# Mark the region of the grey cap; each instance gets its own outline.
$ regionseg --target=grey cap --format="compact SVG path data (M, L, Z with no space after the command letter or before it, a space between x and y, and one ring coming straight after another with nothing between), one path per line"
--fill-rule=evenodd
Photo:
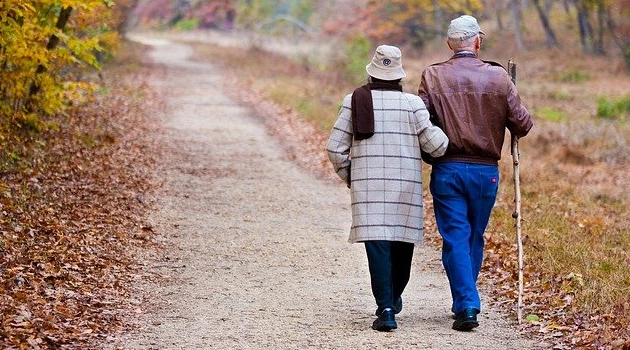
M459 39L464 40L478 34L486 34L481 30L475 17L468 15L463 15L452 20L448 28L447 33L447 37L453 39Z

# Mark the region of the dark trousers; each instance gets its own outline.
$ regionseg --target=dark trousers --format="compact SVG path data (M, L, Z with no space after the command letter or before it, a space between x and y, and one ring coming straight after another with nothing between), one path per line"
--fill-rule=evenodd
M367 254L372 290L378 308L377 313L386 308L394 308L395 303L401 296L409 280L414 247L413 243L393 241L364 241Z

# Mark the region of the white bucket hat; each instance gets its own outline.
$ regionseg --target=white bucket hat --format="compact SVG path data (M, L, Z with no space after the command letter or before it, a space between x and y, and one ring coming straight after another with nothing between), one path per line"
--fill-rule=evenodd
M465 40L479 34L486 34L481 30L475 17L468 15L463 15L452 20L447 30L447 37L452 39L456 39Z
M366 70L369 75L375 78L383 80L399 80L407 76L402 67L401 51L398 47L386 45L382 45L378 46L370 63L366 66Z

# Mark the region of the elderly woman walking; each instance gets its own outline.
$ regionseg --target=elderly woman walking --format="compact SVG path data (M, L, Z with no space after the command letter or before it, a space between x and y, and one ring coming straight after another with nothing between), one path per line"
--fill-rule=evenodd
M328 156L337 174L351 190L352 223L349 239L351 243L363 242L366 250L372 290L377 306L372 328L379 331L389 331L398 327L394 316L402 310L402 294L409 280L414 246L422 240L423 216L421 151L436 157L443 155L448 145L448 137L429 121L429 115L422 100L418 96L403 92L400 82L406 75L403 69L400 49L394 46L382 45L377 48L371 61L366 67L369 82L345 97L336 122L331 132L327 146Z

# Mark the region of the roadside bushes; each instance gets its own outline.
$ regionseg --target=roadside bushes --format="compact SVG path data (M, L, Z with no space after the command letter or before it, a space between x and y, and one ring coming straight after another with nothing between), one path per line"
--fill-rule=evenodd
M81 102L95 86L84 79L85 69L99 69L100 65L99 58L105 57L105 48L112 50L119 40L116 31L122 19L121 14L113 11L114 2L98 0L69 0L65 1L45 0L5 0L0 3L0 82L0 116L3 124L10 123L38 127L38 117L63 112L65 108L73 103Z
M619 119L625 116L630 116L630 98L626 97L622 97L618 99L611 99L604 97L600 97L597 101L597 116L604 119Z

